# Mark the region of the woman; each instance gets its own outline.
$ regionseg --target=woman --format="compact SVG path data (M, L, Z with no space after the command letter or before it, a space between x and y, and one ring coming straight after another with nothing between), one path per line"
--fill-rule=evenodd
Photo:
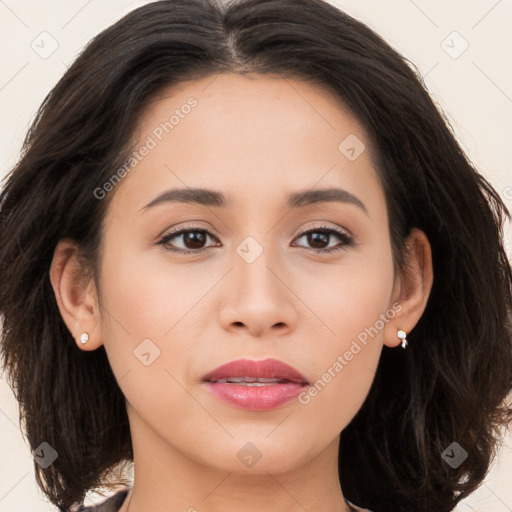
M321 0L244 0L224 4L201 0L158 1L135 10L93 39L46 99L26 139L23 156L7 178L0 199L0 263L3 362L20 405L34 457L38 484L59 510L77 510L89 489L126 484L98 510L129 512L153 511L286 510L401 512L450 511L482 482L498 445L498 434L510 417L512 275L500 235L507 211L499 196L468 160L418 77L403 58L369 28ZM133 486L116 470L134 461Z

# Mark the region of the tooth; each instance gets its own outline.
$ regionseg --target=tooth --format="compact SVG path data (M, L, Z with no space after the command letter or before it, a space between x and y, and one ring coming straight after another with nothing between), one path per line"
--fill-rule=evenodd
M258 386L267 386L271 385L271 383L255 382L250 383L248 382L240 382L239 384L247 386L253 386L251 387Z
M286 382L282 379L276 378L265 378L243 377L232 377L234 378L220 379L216 380L215 383L234 383L244 385L255 385L253 386L259 385L259 386L263 385L267 385L275 383L281 383Z
M282 379L272 378L265 378L243 377L239 377L237 378L227 378L228 382L237 383L271 383L280 382L281 380Z
M230 382L235 383L252 382L253 382L257 379L250 377L239 377L237 378L230 378L226 379Z

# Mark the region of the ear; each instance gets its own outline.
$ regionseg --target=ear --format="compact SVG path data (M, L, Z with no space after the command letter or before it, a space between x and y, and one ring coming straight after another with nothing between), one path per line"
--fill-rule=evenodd
M49 274L51 283L54 291L61 316L80 349L88 351L97 349L101 344L99 305L96 288L93 278L86 274L78 259L79 246L73 239L61 239L55 250ZM89 335L88 343L82 344L80 339L83 332Z
M431 250L431 246L425 233L417 228L413 228L406 241L405 269L396 278L392 298L392 304L398 304L396 316L386 325L384 336L384 344L390 347L395 347L402 342L397 336L397 331L402 330L409 334L421 317L425 309L432 288L433 278L433 268Z

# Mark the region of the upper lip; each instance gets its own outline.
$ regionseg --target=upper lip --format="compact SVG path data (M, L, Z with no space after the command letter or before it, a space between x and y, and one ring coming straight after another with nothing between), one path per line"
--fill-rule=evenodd
M240 359L225 364L213 370L203 377L203 381L212 382L234 378L248 377L250 379L276 379L304 384L308 384L306 378L294 368L287 364L277 359L254 360L244 359Z

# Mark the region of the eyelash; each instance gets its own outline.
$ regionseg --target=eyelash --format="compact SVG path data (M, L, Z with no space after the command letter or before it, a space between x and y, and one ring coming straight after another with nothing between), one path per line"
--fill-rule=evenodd
M321 233L329 235L336 235L342 242L341 246L337 246L327 249L309 249L317 253L322 254L338 252L354 245L354 239L346 233L338 229L326 226L322 226L304 231L298 234L296 238L300 238L305 235L312 233ZM191 232L201 232L212 238L216 238L211 232L206 229L191 225L189 225L177 229L161 237L157 244L157 245L161 245L167 250L175 253L184 254L196 254L202 252L211 248L212 247L206 247L194 250L187 250L171 248L165 245L172 239L184 234ZM302 247L304 249L308 248Z

